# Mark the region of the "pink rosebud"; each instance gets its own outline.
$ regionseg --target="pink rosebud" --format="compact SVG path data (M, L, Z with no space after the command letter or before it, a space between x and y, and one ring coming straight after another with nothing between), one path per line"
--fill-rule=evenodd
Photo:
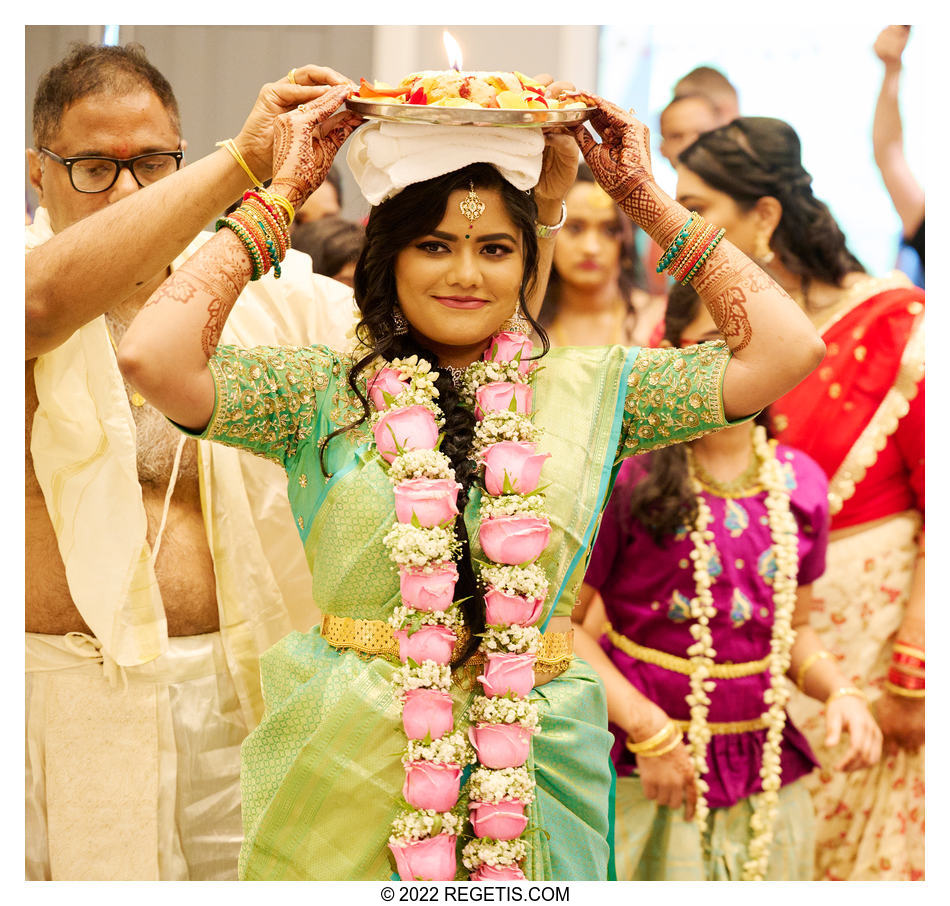
M489 559L497 563L512 565L524 564L533 561L541 554L548 542L550 535L550 525L547 518L528 516L505 516L483 520L479 526L479 539L485 554Z
M519 800L503 800L497 803L483 802L469 802L470 818L475 836L480 838L489 837L500 840L511 840L517 838L524 830L529 820L525 812L525 803Z
M540 615L544 598L527 598L521 595L510 595L489 586L484 596L486 604L486 623L493 626L506 625L529 626L534 624Z
M483 675L478 676L477 680L482 683L485 694L489 697L504 696L510 692L517 698L525 698L534 686L534 675L533 666L535 659L535 654L491 653L487 655L487 661Z
M403 725L408 739L423 739L428 735L433 739L440 738L453 729L453 718L452 699L449 694L436 689L424 688L416 688L405 691L402 715Z
M406 630L398 630L393 633L398 642L400 659L404 664L410 658L418 664L430 659L438 664L445 665L450 663L457 635L445 625L425 625L410 635Z
M367 388L369 397L378 411L388 408L388 404L385 399L384 393L392 397L397 396L409 387L409 382L401 379L399 371L383 366L368 382Z
M403 845L388 844L397 864L397 870L402 881L453 881L457 872L456 854L456 835L440 834L435 836L408 842Z
M407 567L400 567L400 591L403 603L408 607L418 610L432 612L444 612L453 602L455 586L458 579L457 565L452 560L430 567L431 571Z
M406 523L412 522L413 514L423 527L438 526L458 515L457 498L461 485L450 479L428 479L420 478L407 480L399 483L394 487L396 515L399 522Z
M510 331L498 333L494 336L483 357L486 361L519 361L519 372L526 373L536 365L529 360L532 353L532 341L527 335L517 332Z
M459 796L461 776L461 768L458 764L423 761L414 761L405 766L406 775L403 790L403 796L412 807L418 809L432 809L436 811L450 811L455 805Z
M486 412L498 410L509 411L512 407L512 399L515 403L515 411L521 414L530 413L533 394L532 388L528 384L505 382L491 382L480 386L476 392L476 407L475 412L476 418L481 419Z
M500 881L527 880L521 868L515 863L510 865L492 866L486 863L481 866L474 872L470 874L470 880L483 882L494 881Z
M485 483L487 492L495 497L504 494L505 478L507 474L510 490L520 494L529 494L535 490L539 482L541 469L546 459L550 457L550 453L536 454L536 443L501 441L487 447L483 456L485 467Z
M378 451L387 462L391 463L400 450L423 449L434 449L438 440L438 430L433 413L424 406L415 405L387 411L379 420L373 430Z
M469 728L469 738L477 752L479 761L486 767L496 769L522 766L527 760L533 731L516 722L509 724L479 724Z

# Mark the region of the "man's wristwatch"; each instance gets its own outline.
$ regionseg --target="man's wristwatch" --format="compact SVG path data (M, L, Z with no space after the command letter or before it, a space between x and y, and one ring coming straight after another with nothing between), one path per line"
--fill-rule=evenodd
M548 238L555 236L564 224L566 220L567 213L566 202L562 201L561 216L558 222L553 225L548 225L537 222L535 222L537 236L541 239Z

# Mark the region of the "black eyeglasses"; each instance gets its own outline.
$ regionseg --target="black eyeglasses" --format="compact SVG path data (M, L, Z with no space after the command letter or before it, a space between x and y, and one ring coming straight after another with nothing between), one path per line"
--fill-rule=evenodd
M78 192L92 194L107 191L113 186L123 168L128 168L138 185L143 188L178 170L183 156L182 150L147 153L126 159L86 156L64 158L41 146L40 151L56 162L66 167L73 188Z

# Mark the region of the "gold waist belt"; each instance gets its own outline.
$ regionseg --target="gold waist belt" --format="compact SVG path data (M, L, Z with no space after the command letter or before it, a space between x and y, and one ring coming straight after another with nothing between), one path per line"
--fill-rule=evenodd
M676 656L663 651L642 646L614 630L611 624L607 623L604 630L611 642L623 652L639 660L673 672L690 675L696 667L690 659ZM770 655L760 660L748 662L713 664L710 670L710 677L716 679L732 679L750 676L766 672L770 662Z
M322 623L322 637L332 646L339 649L350 649L367 655L383 657L398 662L399 650L398 643L389 624L380 620L364 620L325 614ZM542 634L541 647L535 662L535 673L552 674L564 673L570 666L573 658L573 629L566 632L546 632ZM472 636L467 625L458 631L452 662L457 666L472 666L485 663L485 656L480 650L467 659L463 665L455 664Z
M764 729L768 726L767 719L763 716L752 720L728 722L710 722L706 724L712 735L739 734ZM687 733L691 722L685 720L674 721L681 732Z

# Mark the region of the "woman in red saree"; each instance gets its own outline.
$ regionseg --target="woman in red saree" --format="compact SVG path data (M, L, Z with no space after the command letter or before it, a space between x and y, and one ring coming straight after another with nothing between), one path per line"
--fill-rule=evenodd
M901 274L872 279L846 247L845 239L826 206L812 195L810 175L801 166L799 138L787 124L777 119L746 117L704 135L681 154L677 200L727 227L734 242L759 262L806 311L826 342L827 356L818 369L771 407L780 441L803 450L821 465L828 477L831 531L826 574L814 584L813 625L849 680L864 686L885 739L885 755L875 767L836 777L830 769L838 752L824 748L822 705L798 694L788 709L809 740L823 767L810 777L818 821L817 872L818 879L919 880L924 876L924 383L923 293ZM807 668L817 675L828 663L820 657Z

